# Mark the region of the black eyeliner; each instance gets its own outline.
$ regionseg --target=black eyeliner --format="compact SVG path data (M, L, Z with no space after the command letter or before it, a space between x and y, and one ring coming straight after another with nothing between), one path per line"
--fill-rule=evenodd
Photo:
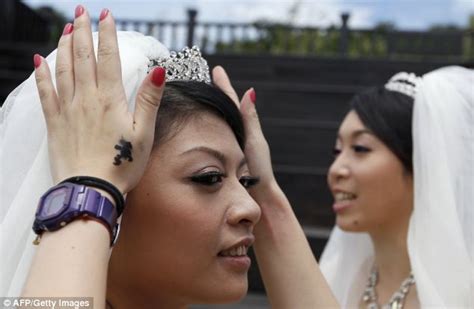
M248 176L244 176L240 178L239 181L245 188L250 188L256 185L260 182L260 178L258 177Z

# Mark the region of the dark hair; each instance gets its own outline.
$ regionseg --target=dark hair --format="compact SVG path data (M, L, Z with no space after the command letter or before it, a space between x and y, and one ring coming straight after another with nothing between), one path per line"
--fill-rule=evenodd
M354 96L350 103L351 109L355 111L365 126L370 130L400 159L406 170L411 174L413 170L412 159L412 123L413 107L414 99L404 94L388 90L382 87L370 89Z
M191 117L198 117L205 113L211 113L223 119L230 127L234 134L241 149L244 150L245 138L243 123L240 112L234 102L221 90L217 87L203 82L187 81L176 81L167 83L163 95L159 109L155 128L154 148L165 140L173 137Z

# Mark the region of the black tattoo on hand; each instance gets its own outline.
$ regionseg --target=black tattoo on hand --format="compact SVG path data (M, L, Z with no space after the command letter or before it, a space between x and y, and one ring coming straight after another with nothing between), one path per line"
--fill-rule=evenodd
M132 150L133 148L131 142L126 141L125 139L121 138L119 142L114 148L119 151L119 155L118 153L114 158L114 160L113 164L115 165L119 165L122 163L121 159L129 160L127 161L131 162L133 161L132 154Z

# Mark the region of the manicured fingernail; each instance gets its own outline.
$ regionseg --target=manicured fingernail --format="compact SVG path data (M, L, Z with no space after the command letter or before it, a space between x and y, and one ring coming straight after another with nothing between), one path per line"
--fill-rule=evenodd
M256 101L256 93L254 89L252 88L250 92L250 98L253 104L254 103L255 105Z
M75 10L75 18L77 18L81 16L84 12L84 7L82 5L78 5Z
M108 9L103 9L101 12L100 17L100 21L104 20L108 15L109 11Z
M67 23L64 28L63 33L63 35L67 35L71 33L72 33L73 29L73 24L69 23Z
M39 67L41 64L42 60L42 56L38 54L35 54L34 57L34 65L35 69Z
M162 86L165 80L165 78L166 70L162 67L157 67L153 70L151 79L153 84L158 87Z

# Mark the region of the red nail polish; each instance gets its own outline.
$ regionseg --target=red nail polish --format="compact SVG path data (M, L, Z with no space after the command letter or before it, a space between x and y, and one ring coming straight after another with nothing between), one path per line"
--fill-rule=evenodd
M163 68L161 67L157 67L153 70L151 80L154 85L158 87L162 86L165 80L165 78L166 70Z
M77 18L81 16L84 12L84 7L82 5L78 5L75 10L75 18Z
M73 24L69 23L67 24L66 24L63 31L63 35L67 35L71 33L72 33L73 29Z
M253 104L254 103L255 105L256 101L256 93L254 89L252 87L250 94L250 98Z
M100 21L104 20L108 15L109 11L108 9L103 9L101 12L100 17Z
M41 64L42 60L42 56L38 54L35 54L34 57L34 65L35 69L39 67Z

